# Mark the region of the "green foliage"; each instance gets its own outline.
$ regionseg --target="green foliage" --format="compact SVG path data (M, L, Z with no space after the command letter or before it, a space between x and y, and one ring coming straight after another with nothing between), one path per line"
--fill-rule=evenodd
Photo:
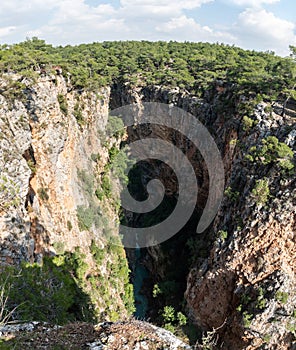
M161 294L162 294L162 292L158 284L155 284L153 288L152 294L153 296L153 298L155 298Z
M0 211L3 210L7 210L11 207L18 206L20 202L20 188L14 180L10 179L6 176L1 174L0 179Z
M248 159L252 161L256 161L260 162L265 165L269 164L274 163L278 164L281 170L285 171L289 171L294 168L294 164L292 163L293 157L293 151L289 146L284 143L279 141L275 136L268 136L267 138L262 140L262 144L258 148L255 146L250 148L250 157Z
M132 161L129 157L127 153L127 148L116 153L116 156L114 156L111 165L111 169L113 174L120 180L122 184L127 184L128 182L128 177L126 173L126 171L131 163L132 165ZM110 159L111 161L111 156Z
M103 190L102 190L99 188L97 188L95 192L96 197L100 200L103 200L104 196L104 194Z
M238 191L233 191L229 185L225 190L224 193L232 202L234 202L239 198L240 194Z
M255 200L257 204L261 204L263 205L268 201L270 194L269 188L268 181L267 179L259 179L261 180L256 180L256 183L252 191L252 195Z
M265 309L267 301L265 298L264 294L264 289L260 287L258 290L258 294L256 302L256 307L261 310Z
M172 323L176 318L175 313L175 309L171 306L165 306L162 313L162 316L164 323Z
M47 192L48 190L48 189L41 187L43 188L39 188L37 191L38 194L41 200L45 201L49 200L49 196Z
M103 175L101 185L103 192L107 198L111 198L112 194L112 185L110 179L107 175Z
M295 321L293 322L287 322L286 329L293 334L293 335L296 339L296 325Z
M36 172L36 165L34 161L30 159L30 160L27 161L27 163L32 173L33 176Z
M85 122L83 117L82 108L80 106L79 102L75 102L77 103L74 106L74 113L73 111L74 117L75 117L77 122L80 125L78 126L83 126Z
M228 232L223 230L219 230L221 231L218 231L218 235L221 239L223 242L227 239L228 235Z
M185 315L181 312L177 312L177 320L179 325L182 326L186 325L187 323L187 319Z
M256 124L256 121L253 120L247 116L243 116L242 122L243 124L243 130L247 132L253 128Z
M78 223L80 230L89 230L92 226L94 222L95 217L95 213L91 207L86 207L82 205L81 205L77 207L77 215Z
M176 332L176 327L178 328L187 324L187 319L185 315L181 312L176 312L174 307L172 306L165 306L162 311L161 315L163 322L163 327L168 330L172 332Z
M105 257L106 253L105 249L102 249L97 246L93 240L91 243L91 248L90 248L92 256L93 256L96 262L97 266L100 266L102 263Z
M277 301L278 300L280 303L285 304L286 304L288 300L289 296L290 295L286 292L277 291L275 295Z
M106 128L106 132L108 136L112 136L116 138L122 138L125 132L124 125L122 119L116 116L109 116Z
M253 315L249 313L246 311L244 311L242 315L243 315L243 324L245 328L249 328L250 327L253 316Z
M295 83L295 68L294 49L292 45L292 56L288 58L282 58L270 53L250 51L223 44L166 42L126 41L96 43L62 47L54 47L37 38L34 38L18 44L0 46L0 68L2 72L16 72L33 79L42 66L51 75L53 65L60 65L63 69L63 74L70 73L72 82L77 89L97 91L101 86L110 85L113 80L130 86L143 84L148 85L177 86L200 95L213 86L213 80L219 79L239 87L239 92L251 92L255 97L257 104L265 96L277 96L283 90L292 91ZM11 92L16 90L11 88Z
M57 98L59 103L60 109L64 115L67 115L68 113L68 108L67 101L64 95L60 94L58 94Z
M13 267L4 268L5 272L0 274L0 285L4 285L3 284L7 275L10 287L7 291L8 299L7 309L12 310L17 307L14 312L14 317L20 320L31 321L41 321L52 322L58 324L63 324L69 321L83 319L83 313L86 315L82 309L86 309L87 299L83 292L79 289L71 276L71 272L76 268L68 264L67 269L64 264L56 264L54 257L50 259L44 259L43 265L33 264L23 264L21 268ZM92 319L91 312L87 315Z

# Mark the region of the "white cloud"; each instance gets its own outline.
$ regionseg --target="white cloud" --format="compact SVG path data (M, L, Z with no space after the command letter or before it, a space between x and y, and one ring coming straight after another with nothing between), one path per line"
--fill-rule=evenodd
M236 5L241 6L254 7L258 7L264 4L271 4L282 1L280 0L230 0L230 2Z
M172 1L166 0L142 0L144 1L136 0L121 0L120 3L121 7L118 13L122 15L126 18L136 18L157 19L163 18L168 19L173 17L182 15L183 10L191 10L195 9L199 7L203 4L208 3L215 0L189 0L185 1L171 0Z
M226 32L216 31L208 26L202 26L196 22L193 18L189 18L184 15L180 16L181 17L173 18L167 22L157 26L156 29L159 33L166 33L169 39L182 40L185 38L189 41L218 41L226 43L230 43L236 40L234 36Z
M277 17L271 12L269 12L264 9L252 9L247 9L239 15L239 26L238 31L242 44L243 42L245 47L247 45L250 47L259 46L263 50L274 50L283 55L289 54L288 45L296 45L295 24L286 20Z
M49 10L57 6L62 1L56 0L49 0L45 1L41 0L32 0L28 1L18 0L1 0L0 14L15 13L20 13L20 12L24 13L32 11L36 11L41 9L45 10L45 9Z
M215 0L179 0L181 1L175 0L142 0L121 0L120 2L121 6L125 8L138 7L143 7L147 8L152 7L166 7L168 11L171 8L178 8L179 10L184 9L192 9L200 7L203 4L208 3Z
M2 29L0 26L0 38L3 37L7 36L9 35L17 29L15 26L10 26L6 27L2 27Z

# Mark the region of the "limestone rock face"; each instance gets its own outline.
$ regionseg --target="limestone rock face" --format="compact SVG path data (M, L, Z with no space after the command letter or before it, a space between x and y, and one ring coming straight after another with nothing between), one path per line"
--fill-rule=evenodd
M57 244L63 244L63 249L71 251L76 246L87 249L95 238L101 245L102 227L94 225L88 230L81 229L77 216L77 207L89 205L89 178L84 176L102 172L108 159L108 151L104 145L106 127L109 109L130 103L140 104L144 101L167 103L180 107L196 116L208 129L214 138L223 158L226 181L225 195L218 213L213 223L203 235L209 238L211 249L208 257L198 257L188 276L185 296L189 315L196 325L206 331L215 330L218 342L222 349L295 349L296 307L296 244L295 136L295 104L287 105L285 110L280 102L267 106L264 102L252 107L252 111L246 119L238 110L238 105L244 103L244 98L231 104L231 89L208 91L203 99L185 93L178 89L170 90L157 87L132 89L120 86L105 88L96 93L76 91L66 79L61 76L39 78L37 83L28 85L23 98L9 99L0 95L0 193L0 254L1 264L18 264L23 260L31 262L41 261L44 255L55 254ZM183 148L184 152L192 162L199 179L199 198L197 204L198 210L202 210L207 197L209 184L206 174L206 166L190 145ZM182 148L185 139L174 137L172 132L160 128L156 129L141 129L138 134L129 134L130 140L149 132ZM165 169L162 177L166 180L165 186L173 193L177 191L177 185L169 170ZM159 272L162 276L161 255L157 247L150 250ZM294 152L294 168L284 166L286 161L292 161L284 151L284 143ZM107 206L105 210L113 221L118 217L113 208ZM99 205L98 199L93 199L93 206ZM20 79L16 76L9 78Z
M225 349L292 349L295 344L295 330L296 282L295 276L296 252L295 240L296 230L295 214L296 210L295 168L288 174L283 171L279 165L279 160L264 164L264 159L249 162L246 156L255 150L259 150L264 140L273 135L292 149L295 156L295 120L287 114L280 115L273 111L268 115L264 111L265 104L259 104L252 115L257 124L247 132L239 129L235 141L235 148L232 152L229 140L225 140L225 152L224 156L228 178L227 191L219 212L214 222L213 229L217 237L209 257L198 266L192 269L188 277L186 297L191 312L197 323L208 330L216 329ZM266 181L270 192L266 201L259 198L259 194L255 190L257 181Z
M0 255L2 262L18 264L21 260L32 261L40 261L43 255L51 250L54 242L63 242L65 248L70 250L76 246L89 246L91 238L89 233L79 231L76 212L77 206L86 202L78 176L79 170L85 170L90 174L94 173L95 163L91 161L91 154L97 154L102 150L100 137L107 123L108 113L109 89L103 89L98 94L82 93L72 90L62 76L40 78L36 84L28 86L23 101L18 100L10 101L1 96L0 122L1 134L1 151L0 155L1 169L1 182L8 193L9 187L14 187L15 193L14 199L3 194L5 205L1 205L0 221L1 241ZM75 114L79 113L83 122L78 123Z
M262 102L253 107L248 119L239 111L238 104L244 104L244 98L237 102L237 106L229 104L227 109L222 106L230 100L231 88L227 88L223 91L209 91L203 100L177 90L169 90L155 87L151 89L144 88L124 92L124 103L139 103L146 101L167 103L180 107L196 116L209 130L217 143L223 158L226 181L225 195L218 213L213 224L205 233L205 239L214 239L209 257L205 259L199 258L188 275L185 297L192 320L200 327L206 331L216 330L214 338L223 349L267 349L272 348L291 349L296 346L295 340L296 280L295 276L296 256L296 220L295 155L296 145L295 104L291 102L285 109L280 102L269 104ZM193 164L201 179L197 207L203 209L209 186L206 175L206 166L188 145L183 151ZM151 258L147 264L148 268L156 274L163 275L162 265L165 258L160 248L152 246L149 250ZM172 142L179 147L185 146L182 139L174 140L171 133L161 128L148 130L156 137ZM270 146L264 155L264 146L276 139L282 147L289 146L290 150L285 154L275 150L277 146ZM172 175L168 172L163 178L167 187L176 190ZM289 158L295 167L286 171L281 162ZM133 137L144 136L148 131L142 128L139 135L129 135ZM264 199L264 190L257 184L266 184L268 188ZM272 160L266 160L272 154Z

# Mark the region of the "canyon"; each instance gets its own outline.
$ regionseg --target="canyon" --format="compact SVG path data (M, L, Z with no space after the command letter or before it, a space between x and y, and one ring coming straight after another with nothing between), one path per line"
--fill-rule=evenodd
M0 83L3 90L13 81L22 81L26 86L19 98L0 95L0 164L1 168L0 231L0 259L2 267L19 266L24 262L42 264L43 260L76 253L84 263L80 276L82 292L89 293L95 320L117 322L134 314L132 287L135 293L137 316L160 325L159 313L166 305L173 305L176 311L184 313L197 334L194 342L207 335L213 349L294 349L296 345L296 285L295 272L296 244L295 134L296 104L294 100L262 101L251 103L249 96L235 94L233 85L216 80L201 98L183 89L115 83L93 92L79 90L72 85L71 79L58 74L40 76L35 83L16 74L3 74ZM192 164L198 185L198 196L192 216L185 226L172 238L161 244L140 249L124 248L119 242L120 200L121 186L116 179L108 180L112 154L123 146L149 136L166 141L181 149ZM207 165L201 154L187 138L171 129L150 125L127 128L118 135L107 135L111 111L126 105L135 105L140 111L144 102L154 102L178 107L194 116L207 128L217 145L223 161L225 176L224 196L218 212L210 226L200 233L195 232L208 197L210 180ZM124 212L126 221L131 225L152 225L163 219L164 214L170 214L178 199L178 185L172 169L149 159L134 170L135 185L129 184L136 199L143 200L147 183L156 176L165 186L165 199L162 207L151 216ZM155 286L167 287L154 297Z

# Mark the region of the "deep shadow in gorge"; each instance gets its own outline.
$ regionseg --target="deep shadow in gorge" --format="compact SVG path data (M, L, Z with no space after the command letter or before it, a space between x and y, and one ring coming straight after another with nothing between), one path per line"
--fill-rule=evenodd
M145 248L125 248L131 271L131 281L134 287L136 306L137 310L135 314L137 318L148 320L159 325L163 325L164 321L161 315L165 306L172 306L176 313L180 311L186 315L187 311L184 297L188 274L193 263L202 263L209 254L214 238L210 236L210 228L201 234L196 234L196 228L206 202L208 193L208 173L203 159L198 150L186 137L171 129L161 130L157 125L144 125L127 128L128 138L124 144L148 137L160 138L178 147L189 160L194 168L199 191L194 211L190 219L181 230L168 240L158 245ZM146 214L138 214L125 211L122 219L124 224L131 227L150 227L161 222L171 214L178 200L178 183L174 170L162 162L155 160L147 159L140 162L130 171L128 188L132 196L139 201L147 200L147 184L153 179L159 179L165 187L165 193L162 203L152 211ZM114 109L126 104L136 102L133 96L130 96L125 88L115 85L111 93L111 101L110 106ZM165 103L169 102L156 97L156 102ZM186 334L190 331L189 327L183 327ZM149 100L150 92L142 99ZM195 336L189 336L192 340Z

